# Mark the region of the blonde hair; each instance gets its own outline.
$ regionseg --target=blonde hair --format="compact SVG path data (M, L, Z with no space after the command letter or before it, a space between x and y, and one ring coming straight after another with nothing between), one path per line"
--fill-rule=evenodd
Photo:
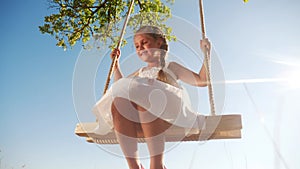
M143 26L135 33L138 34L146 34L152 37L156 40L158 39L162 39L162 44L160 48L161 49L160 54L160 63L161 69L159 70L157 80L159 80L168 83L168 79L166 74L163 70L163 67L164 69L166 63L165 61L166 55L167 57L168 45L167 40L165 36L162 31L158 27L154 26Z

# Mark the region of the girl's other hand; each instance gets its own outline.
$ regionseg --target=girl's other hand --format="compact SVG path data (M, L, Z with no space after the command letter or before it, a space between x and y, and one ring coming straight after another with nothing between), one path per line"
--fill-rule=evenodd
M204 38L206 39L202 39L200 42L200 47L203 52L207 52L210 53L211 49L211 44L209 40L207 39L209 38Z
M118 59L120 57L121 53L120 49L113 49L110 55L111 59L115 59L114 58L117 57L116 59Z

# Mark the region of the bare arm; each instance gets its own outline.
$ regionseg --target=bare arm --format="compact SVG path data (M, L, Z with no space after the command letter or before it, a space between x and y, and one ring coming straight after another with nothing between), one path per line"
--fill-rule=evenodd
M206 62L203 62L202 66L198 74L194 72L175 62L171 62L169 66L169 69L171 69L177 77L177 78L186 83L195 86L204 87L208 85L207 78L207 72L206 68L204 64ZM210 55L210 51L211 47L210 43L208 39L201 40L200 45L200 46L203 52L208 52L208 55Z
M177 63L175 62L171 62L169 65L169 69L176 75L178 79L188 84L195 86L203 87L207 86L206 73L205 67L203 64L199 73L198 74Z

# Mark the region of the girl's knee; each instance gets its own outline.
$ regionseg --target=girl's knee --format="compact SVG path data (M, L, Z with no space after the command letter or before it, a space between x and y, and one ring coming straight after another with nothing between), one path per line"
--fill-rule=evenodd
M112 115L114 119L122 117L121 116L120 111L118 107L121 107L119 106L118 106L122 100L123 99L118 97L116 98L112 101L111 109Z
M124 98L119 97L115 97L112 103L111 109L112 115L114 119L118 119L125 118L131 121L138 122L139 120L137 111L136 106L136 104Z

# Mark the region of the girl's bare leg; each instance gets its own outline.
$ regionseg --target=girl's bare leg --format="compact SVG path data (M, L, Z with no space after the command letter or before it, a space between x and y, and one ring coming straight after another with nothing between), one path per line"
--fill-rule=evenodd
M143 131L147 144L150 155L150 169L164 169L163 159L163 155L165 146L165 139L164 132L170 125L163 120L159 118L154 117L154 116L143 108L144 107L137 106L138 111L140 112L139 115L141 122L141 127ZM151 119L150 121L148 120Z
M112 106L112 110L113 122L116 135L122 150L125 156L130 169L140 169L138 157L137 135L137 124L135 120L134 119L138 118L138 113L131 103L131 102L125 99L121 98L115 98Z

